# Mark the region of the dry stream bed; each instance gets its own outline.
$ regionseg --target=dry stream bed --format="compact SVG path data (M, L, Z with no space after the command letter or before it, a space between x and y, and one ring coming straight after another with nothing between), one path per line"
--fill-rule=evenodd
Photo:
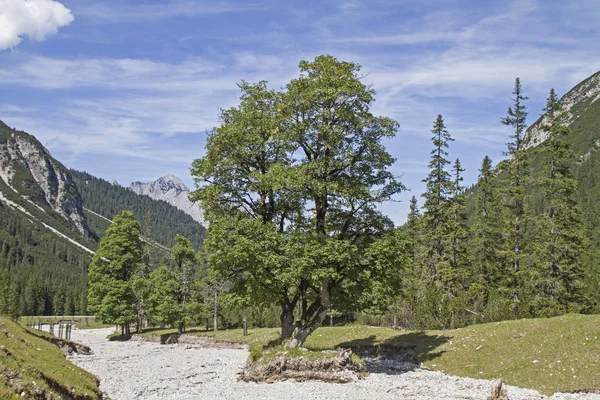
M373 372L365 378L346 383L329 383L317 381L298 382L294 380L287 380L269 384L237 381L249 355L246 349L204 347L188 343L164 345L157 343L135 340L123 342L106 340L106 336L111 333L111 329L73 330L72 340L90 346L92 355L76 355L68 357L72 362L96 375L101 381L101 388L112 400L151 399L272 399L288 398L309 399L440 399L485 399L490 395L491 381L454 377L438 372L419 369L410 371L388 370L372 365ZM534 400L547 398L533 390L509 387L508 392L510 400ZM550 399L600 399L600 394L555 394Z

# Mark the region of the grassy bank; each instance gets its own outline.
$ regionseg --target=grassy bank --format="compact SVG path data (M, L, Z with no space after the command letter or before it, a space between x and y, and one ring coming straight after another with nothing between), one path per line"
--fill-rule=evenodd
M60 399L66 398L81 399L99 399L100 393L97 377L75 366L67 360L59 348L43 338L45 334L31 330L0 316L0 398L4 399L31 398Z
M565 315L548 319L527 319L477 325L460 329L441 331L400 331L384 328L355 325L319 328L304 344L307 349L317 351L342 347L371 346L415 347L418 361L428 368L459 376L489 379L501 377L510 385L535 389L545 394L593 388L600 389L600 316L574 315ZM241 329L213 332L200 329L191 329L187 334L196 335L212 335L215 339L248 343L254 347L266 344L278 337L278 329L249 329L249 336L243 337ZM176 330L149 330L142 335L176 333Z

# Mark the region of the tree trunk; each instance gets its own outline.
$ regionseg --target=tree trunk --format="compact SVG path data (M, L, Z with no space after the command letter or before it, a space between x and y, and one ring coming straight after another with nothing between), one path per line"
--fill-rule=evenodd
M308 336L318 328L321 327L327 316L330 306L330 300L331 292L333 287L329 278L322 281L319 299L320 304L314 312L309 311L309 315L304 315L304 309L301 318L301 323L296 330L293 340L288 345L288 347L301 347L304 343Z
M136 327L136 331L137 333L141 333L142 329L143 318L142 309L142 304L143 300L140 298L137 303L137 314Z
M309 323L299 327L296 332L292 341L289 345L289 347L301 347L304 343L310 334L322 325L325 320L327 316L327 307L321 307L318 313L316 318Z
M282 307L282 312L280 317L281 325L281 338L285 339L291 337L294 331L294 321L293 310L294 306L290 304L283 304Z
M218 329L218 311L217 294L215 290L214 299L213 319L213 330L216 332Z

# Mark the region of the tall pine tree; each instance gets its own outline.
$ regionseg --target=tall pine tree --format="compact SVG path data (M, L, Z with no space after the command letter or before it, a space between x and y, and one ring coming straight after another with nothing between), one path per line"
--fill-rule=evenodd
M485 309L484 313L488 320L502 320L510 317L510 310L512 294L510 275L506 273L506 262L502 259L504 241L503 236L505 227L504 223L499 190L499 178L493 173L492 160L486 155L482 162L475 195L475 211L472 229L471 249L472 261L471 267L474 278L483 288L485 300Z
M443 328L453 324L453 316L451 304L453 293L449 289L448 284L453 278L451 263L451 247L448 240L451 216L450 203L453 187L452 177L445 167L451 162L447 159L449 142L453 140L446 128L442 116L438 115L434 123L432 140L434 147L431 153L429 165L430 172L424 181L426 185L426 191L423 195L424 199L422 234L420 242L420 248L423 253L419 256L421 263L421 269L417 276L420 281L418 300L423 309L415 313L423 312L428 316L419 323L425 326L431 326L435 324Z
M439 280L439 270L445 268L449 265L447 240L446 239L450 216L449 209L449 199L452 193L453 186L451 176L445 168L451 162L445 158L449 155L446 150L449 146L449 142L454 140L446 129L442 115L438 115L434 123L432 140L434 147L431 153L429 165L430 172L427 177L422 181L426 183L426 192L422 195L425 199L423 217L425 238L428 243L424 260L428 268L430 274L435 280Z
M540 238L540 251L535 258L539 268L538 273L541 292L547 297L539 306L546 306L546 311L536 310L544 315L581 309L582 271L580 266L583 237L583 227L580 210L577 201L577 181L573 175L571 168L572 152L566 139L570 133L565 112L553 88L547 99L541 129L548 134L548 138L539 151L546 155L546 161L542 170L540 182L546 205L541 221Z
M524 139L527 113L524 101L528 99L522 92L520 79L516 78L513 93L513 104L508 109L508 115L501 119L502 123L513 128L513 133L509 136L512 140L508 144L508 152L504 153L510 157L503 162L500 169L506 172L504 186L507 192L507 218L510 224L507 233L507 247L505 255L511 266L511 270L513 297L513 313L516 318L519 311L519 295L521 268L521 263L523 256L525 221L525 189L529 166L527 151L524 147Z

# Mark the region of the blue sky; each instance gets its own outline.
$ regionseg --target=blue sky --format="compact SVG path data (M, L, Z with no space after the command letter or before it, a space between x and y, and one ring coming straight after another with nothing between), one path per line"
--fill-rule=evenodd
M399 203L385 204L382 209L398 223L404 222L410 196L422 194L429 155L431 126L437 114L443 114L448 129L456 141L451 144L450 158L460 158L466 168L465 182L474 184L482 158L487 154L496 162L501 158L510 132L498 122L509 105L514 79L519 76L529 99L530 123L536 120L551 86L561 94L600 68L600 0L547 1L387 0L355 1L184 1L0 0L0 120L34 135L64 164L125 185L133 181L148 181L171 171L192 186L189 170L192 160L203 155L205 132L218 124L218 110L236 105L239 94L236 82L267 80L272 88L279 88L298 74L298 63L324 53L363 65L365 80L377 91L374 113L395 118L402 126L398 136L386 144L397 160L393 170L411 190L398 196Z

